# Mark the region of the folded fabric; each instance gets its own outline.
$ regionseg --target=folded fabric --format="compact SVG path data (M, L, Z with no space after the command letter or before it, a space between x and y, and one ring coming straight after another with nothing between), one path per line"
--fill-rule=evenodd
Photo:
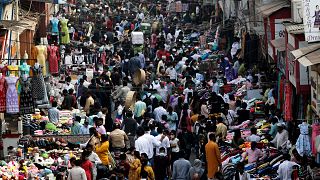
M252 163L245 165L244 168L245 171L249 171L255 168L256 167L256 163Z
M270 162L271 167L272 166L278 162L283 159L283 155L281 155L277 157Z
M263 169L257 171L257 173L261 175L267 173L270 169L271 171L271 167L267 167Z
M267 162L259 166L258 167L257 169L260 170L265 168L269 166L269 162Z

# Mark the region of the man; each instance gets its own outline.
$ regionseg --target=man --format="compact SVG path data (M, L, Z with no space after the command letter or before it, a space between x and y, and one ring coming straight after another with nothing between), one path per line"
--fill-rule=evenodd
M61 104L62 109L72 110L72 109L74 105L74 97L68 93L68 90L64 89L63 92L64 100L63 98L62 106Z
M90 134L89 131L89 130L92 126L89 125L89 121L85 121L83 125L80 130L80 134L81 134L85 135Z
M166 115L168 114L167 110L162 106L164 106L164 102L162 101L160 101L159 106L160 107L155 108L153 114L154 112L154 117L155 121L160 122L161 120L162 115Z
M134 110L134 117L138 122L140 125L142 118L142 117L146 111L147 107L145 102L141 101L141 97L139 95L137 98L137 102L135 103ZM132 117L132 112L131 115Z
M184 103L192 103L190 102L192 101L189 102L189 98L191 98L189 95L193 96L193 90L191 86L190 85L185 89L184 89L183 93L185 97L184 99Z
M132 113L129 109L126 114L126 118L125 116L124 120L122 124L124 126L122 127L125 133L127 134L129 141L127 145L128 149L130 147L134 147L134 142L135 136L136 136L137 124L136 120L132 118Z
M216 136L219 137L219 140L225 140L227 135L227 126L223 123L223 119L222 117L218 117L217 122L218 120L218 124L216 126Z
M76 98L77 97L78 98L84 95L85 93L88 89L84 84L84 79L80 79L79 84L77 88Z
M115 124L114 129L110 134L109 138L110 144L111 142L111 147L114 149L124 149L126 147L126 143L125 142L129 140L127 135L124 131L120 129L120 124Z
M166 148L162 147L159 149L159 153L155 156L155 165L154 167L155 179L158 180L158 179L161 180L167 179L168 173L170 172L169 169L170 162L169 157L166 152Z
M160 88L157 88L157 91L159 95L160 95L163 102L166 103L169 95L167 87L165 86L165 82L161 82L160 84Z
M191 165L189 161L184 158L185 157L185 153L184 150L180 150L179 155L179 159L174 162L173 164L173 168L172 179L175 180L184 180L189 179L189 170L191 167Z
M86 151L87 151L89 156L88 157L89 160L93 163L92 176L93 178L91 179L96 179L97 173L97 167L96 169L97 164L101 164L102 162L97 154L93 151L94 149L93 145L92 144L88 144L85 150Z
M220 92L220 87L216 77L215 76L212 80L213 86L212 87L212 91L216 93L217 94L221 93Z
M147 127L144 128L146 129L139 130L139 135L137 130L137 134L139 138L135 141L135 144L136 150L140 152L141 153L146 153L151 164L152 166L153 164L154 148L155 148L160 146L162 141L165 137L166 136L162 136L159 141L153 136L149 134L149 128ZM140 136L141 132L145 133L144 134ZM140 129L139 127L138 129Z
M83 82L84 87L88 88L91 83L87 81L87 76L85 75L83 75L82 79L84 80L84 84Z
M277 127L278 132L275 137L271 142L273 144L274 144L277 149L280 150L284 148L286 148L287 143L288 139L288 134L287 130L284 129L284 125L280 123L279 124L278 122Z
M66 83L64 89L65 90L69 91L69 89L75 89L73 84L71 84L71 77L69 76L67 77L66 78Z
M292 176L293 166L298 165L297 163L290 161L290 157L291 158L289 154L285 154L284 156L284 160L279 166L278 171L277 169L278 178L281 180L287 180L292 179Z
M177 78L177 74L178 76L176 69L174 68L172 63L169 63L168 68L166 70L166 74L171 78L169 79L173 82L176 82Z
M68 180L74 180L72 179L83 180L87 180L86 174L84 169L82 168L81 167L81 160L76 160L76 158L74 157L70 159L70 163L72 167L73 168L69 171Z
M81 119L81 118L80 116L76 116L74 120L73 126L71 128L71 134L73 135L77 135L81 134L80 130L82 126L80 123Z
M161 148L165 148L165 152L164 152L167 156L168 151L170 147L170 142L168 137L166 133L164 132L162 127L158 127L157 129L158 135L157 134L156 138L159 142L160 140L163 136L165 137L161 142L161 143L159 147L156 147L156 155L159 155L160 154L160 150Z
M251 127L251 134L248 138L247 136L247 141L252 142L260 142L260 138L261 139L257 134L257 129L253 127L252 129Z
M206 157L207 163L207 175L208 179L212 179L215 178L216 173L217 173L220 167L221 170L221 160L220 151L218 145L217 145L215 136L212 132L210 135L209 133L209 141L205 146Z
M116 95L115 94L114 99L120 99L121 101L125 101L127 95L130 90L130 87L129 89L127 81L123 81L123 87L121 87L121 88L116 91L118 91Z
M52 103L52 109L51 107L48 111L48 115L49 121L53 123L54 124L58 124L59 122L59 110L57 108L57 103L58 102L54 101Z

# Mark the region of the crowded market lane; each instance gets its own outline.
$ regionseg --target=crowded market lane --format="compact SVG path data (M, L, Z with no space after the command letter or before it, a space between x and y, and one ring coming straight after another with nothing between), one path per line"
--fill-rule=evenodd
M252 179L308 180L319 178L320 150L320 131L319 116L312 114L311 105L303 112L294 112L294 103L288 95L294 91L284 83L280 66L270 62L269 57L262 57L259 43L264 41L263 37L246 29L240 18L234 18L243 11L234 14L223 9L234 8L235 2L228 5L228 1L212 3L189 1L128 2L96 0L62 0L57 2L25 1L3 2L5 13L12 12L12 18L3 16L2 31L6 34L3 43L0 79L0 108L2 123L2 156L0 175L3 179L57 179L80 180L119 179L138 180L142 179L157 180ZM280 45L272 40L273 48L280 49ZM320 13L316 12L315 19L320 21Z

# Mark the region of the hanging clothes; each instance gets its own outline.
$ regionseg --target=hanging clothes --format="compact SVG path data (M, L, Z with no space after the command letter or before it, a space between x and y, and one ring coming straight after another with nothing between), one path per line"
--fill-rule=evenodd
M19 66L19 68L22 76L23 75L27 75L27 77L29 77L30 71L30 66L26 64L28 63L23 63L23 64Z
M61 38L61 44L69 44L70 42L70 37L69 33L68 22L70 20L66 19L64 19L64 18L60 20L61 26L62 37Z
M25 114L33 114L35 113L35 109L34 100L32 94L32 89L30 81L30 79L25 79L27 80L20 79L21 88L20 99L20 114L24 115Z
M33 97L35 100L42 100L44 97L45 90L44 89L44 80L42 74L42 69L39 65L39 68L36 68L35 65L32 69L33 75L31 82L32 87L32 91Z
M19 69L19 66L15 65L8 65L7 67L9 68L7 69L11 71L10 74L14 74L15 76L19 76L19 71L18 73Z
M315 140L318 135L320 135L320 124L318 123L316 123L312 125L312 135L311 140L312 138L311 144L312 154L315 155L317 154L317 149L316 145Z
M5 85L6 81L4 76L2 76L0 80L0 112L2 113L6 111L6 87Z
M52 27L51 31L53 35L55 35L59 33L59 28L58 27L59 21L55 16L54 18L50 20Z
M60 71L58 70L59 68L59 63L58 65L59 57L59 50L57 46L48 46L47 49L49 54L48 58L49 64L49 70L51 74L56 74Z
M296 148L301 157L305 155L308 156L311 154L311 147L310 143L309 130L308 131L309 125L305 122L301 123L303 124L298 125L298 126L300 130L300 134L296 142Z
M36 58L38 63L42 66L42 73L45 77L47 75L46 60L47 54L47 50L46 46L41 45L37 45L39 46L36 46L37 50L37 58Z
M0 68L0 73L2 73L2 76L6 76L7 70L8 72L8 67L6 66L4 66Z
M11 77L5 77L8 87L6 95L6 112L11 114L18 113L19 113L19 108L18 93L16 88L16 84L18 79L18 77L12 76L14 77L9 76Z

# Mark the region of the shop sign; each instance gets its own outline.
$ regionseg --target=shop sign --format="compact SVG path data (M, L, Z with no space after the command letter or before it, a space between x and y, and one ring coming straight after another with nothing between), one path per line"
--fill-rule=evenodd
M275 39L285 37L285 25L284 27L283 22L291 20L292 19L275 19Z
M303 9L304 13L303 14L303 18L305 33L305 40L308 42L316 42L320 41L320 1L318 0L303 0Z

